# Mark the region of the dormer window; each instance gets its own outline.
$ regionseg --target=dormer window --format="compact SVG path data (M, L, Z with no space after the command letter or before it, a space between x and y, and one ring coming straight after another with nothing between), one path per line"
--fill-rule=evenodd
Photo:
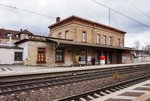
M12 34L8 32L6 34L7 37L12 37Z
M7 33L6 36L9 37L10 35L10 33Z
M18 36L20 35L16 35L16 38L20 37Z

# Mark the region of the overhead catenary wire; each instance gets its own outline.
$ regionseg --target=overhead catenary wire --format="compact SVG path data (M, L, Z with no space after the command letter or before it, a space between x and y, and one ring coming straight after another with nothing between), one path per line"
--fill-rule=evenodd
M10 8L15 9L26 12L38 15L50 18L54 19L56 18L48 15L47 15L36 12L23 9L15 7L16 6L12 6L0 3L0 6L2 6Z
M126 0L129 5L134 8L138 11L142 13L144 15L148 17L150 16L150 15L147 14L142 10L137 7L127 0Z
M147 17L147 25L149 25L149 18L150 16L147 14L142 10L138 8L130 2L127 0L126 0L130 6L134 8L138 11L142 13L143 15Z
M150 28L150 25L149 27L147 22L147 25L134 19L135 18L132 18L122 13L120 13L120 12L109 7L95 0L90 0L108 9L109 11L109 26L110 24L110 11L112 11L116 12L116 13L128 18L129 19L144 26ZM26 12L38 15L50 18L55 19L55 17L43 14L36 12L28 10L23 9L13 6L8 5L1 3L0 2L0 6L2 6L10 8L15 9ZM149 18L148 19L149 21Z
M108 9L109 10L113 11L114 12L127 18L131 20L144 26L150 28L150 26L147 25L134 19L134 18L128 16L118 11L107 6L95 0L91 0L91 1L96 3L97 4L102 6ZM110 15L109 14L109 16L110 16ZM109 17L109 19L110 19L110 18ZM109 21L109 23L110 23L110 22Z

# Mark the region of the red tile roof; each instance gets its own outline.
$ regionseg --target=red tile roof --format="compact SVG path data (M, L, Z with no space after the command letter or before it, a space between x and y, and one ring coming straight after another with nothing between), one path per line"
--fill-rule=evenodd
M0 31L0 37L7 38L7 34L9 33L12 34L12 38L15 38L17 33L19 33L19 31L12 30L1 28Z

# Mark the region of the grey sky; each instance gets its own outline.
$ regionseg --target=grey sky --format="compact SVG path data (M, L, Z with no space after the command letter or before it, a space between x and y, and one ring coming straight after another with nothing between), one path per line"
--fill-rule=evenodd
M108 9L101 6L97 4L91 0L0 0L0 3L8 5L26 10L37 12L54 17L52 18L50 18L38 15L25 12L15 9L9 8L2 6L0 6L0 28L5 28L18 30L23 29L27 29L35 34L48 35L49 30L47 27L55 22L55 18L55 17L60 16L62 20L63 19L72 15L83 17L87 19L95 21L108 25ZM95 0L111 8L115 9L115 10L124 14L146 25L150 26L150 20L148 17L150 14L150 0ZM150 27L149 28L144 26L144 25L137 23L125 17L118 14L111 10L110 15L110 25L116 28L118 28L127 32L125 42L126 46L132 46L133 42L137 40L139 40L143 46L145 43L150 42L149 40L150 36Z

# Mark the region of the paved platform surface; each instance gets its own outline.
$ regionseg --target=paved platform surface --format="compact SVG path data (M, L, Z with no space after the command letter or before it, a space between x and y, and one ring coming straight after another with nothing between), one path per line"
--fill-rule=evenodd
M116 92L105 96L91 101L150 101L150 80L148 80L146 81L133 86L127 88Z
M147 63L140 63L124 64L120 64L104 65L96 65L92 66L72 67L52 67L48 66L50 67L46 66L31 66L15 65L0 65L0 76L4 76L17 75L30 74L45 73L50 73L63 72L72 71L79 70L83 70L87 69L88 70L102 68L107 68L125 66L132 66L142 64L150 64L150 62L145 62Z

